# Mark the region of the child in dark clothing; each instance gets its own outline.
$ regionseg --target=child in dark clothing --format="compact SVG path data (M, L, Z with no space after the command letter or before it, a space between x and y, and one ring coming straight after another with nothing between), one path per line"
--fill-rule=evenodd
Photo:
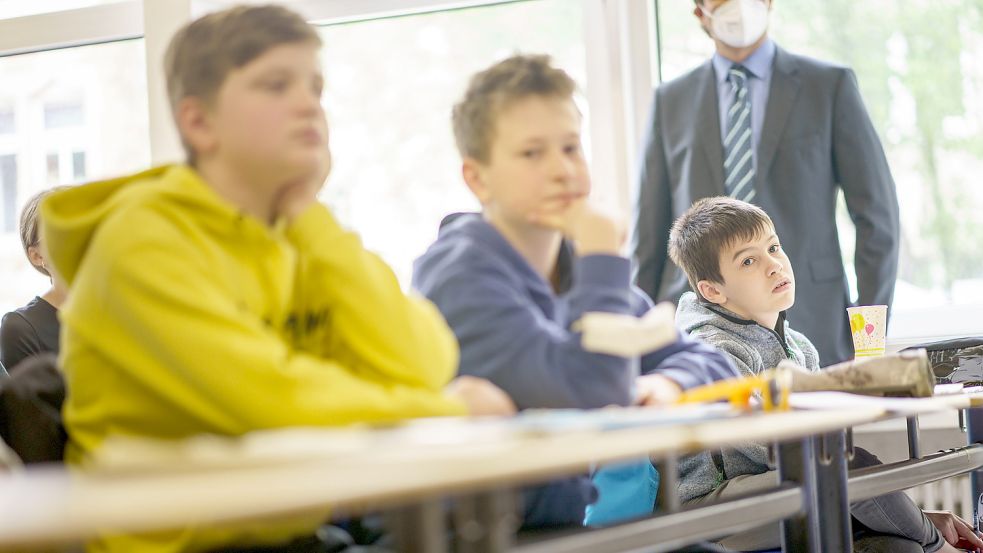
M10 371L23 360L33 355L44 352L58 353L60 325L57 316L57 312L67 296L67 291L63 283L52 277L47 268L47 262L42 251L38 210L39 202L49 194L66 187L57 187L39 193L29 199L22 211L19 226L21 242L26 256L34 269L51 279L51 288L42 295L34 298L28 304L5 315L0 323L0 366Z

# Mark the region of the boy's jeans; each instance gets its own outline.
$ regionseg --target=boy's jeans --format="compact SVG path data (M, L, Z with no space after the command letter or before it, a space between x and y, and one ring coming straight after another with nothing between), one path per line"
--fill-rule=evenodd
M903 492L894 492L879 497L850 504L850 509L854 524L857 552L903 552L909 544L912 551L935 552L943 546L944 540L939 532L915 504ZM777 479L774 470L759 474L739 476L729 479L708 495L685 502L685 506L697 506L775 487ZM720 539L721 544L728 548L743 551L774 549L780 547L780 532L778 523L773 523ZM855 448L855 457L849 464L850 470L883 464L874 455L860 448Z

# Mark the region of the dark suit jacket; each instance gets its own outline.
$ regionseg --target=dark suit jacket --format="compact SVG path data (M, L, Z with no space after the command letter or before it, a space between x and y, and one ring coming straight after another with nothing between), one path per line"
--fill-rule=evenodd
M857 228L855 262L860 304L891 304L897 271L899 219L895 187L881 144L865 109L852 70L787 52L777 47L765 118L757 154L756 203L770 214L796 276L797 299L788 316L791 326L805 334L817 346L823 366L853 357L846 308L849 304L848 288L835 221L837 188L843 191L848 210ZM633 240L637 264L636 283L653 298L675 300L689 287L683 274L667 257L667 243L671 223L697 199L725 194L716 84L712 63L708 62L656 90L642 167Z

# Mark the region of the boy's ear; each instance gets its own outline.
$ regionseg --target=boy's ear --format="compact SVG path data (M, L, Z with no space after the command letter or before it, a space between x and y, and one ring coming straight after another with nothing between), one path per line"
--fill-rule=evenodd
M217 144L217 138L213 131L207 106L200 98L189 96L182 99L178 104L175 117L179 132L183 141L191 147L197 156L213 151Z
M45 264L45 259L42 251L39 246L30 246L27 250L27 255L30 262L34 267L41 267L46 269Z
M483 206L491 199L491 194L489 189L485 182L483 166L478 160L469 157L465 157L462 162L462 176L468 187Z
M697 291L709 302L720 305L726 302L727 298L720 286L717 284L707 280L700 280L697 284Z

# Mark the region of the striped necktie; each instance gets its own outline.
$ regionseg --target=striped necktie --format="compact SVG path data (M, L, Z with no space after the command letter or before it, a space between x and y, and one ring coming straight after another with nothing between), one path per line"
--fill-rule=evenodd
M754 183L753 143L751 119L751 105L748 85L749 71L741 65L735 65L729 70L728 79L734 92L734 99L727 116L727 132L723 141L724 157L725 192L731 197L748 202L752 201L755 196Z

